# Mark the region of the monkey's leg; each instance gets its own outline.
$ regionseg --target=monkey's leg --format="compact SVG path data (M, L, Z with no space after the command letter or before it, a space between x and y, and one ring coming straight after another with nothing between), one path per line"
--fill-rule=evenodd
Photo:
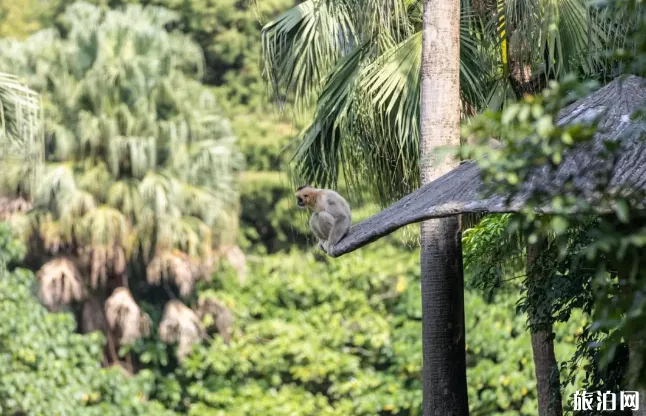
M318 242L318 246L320 249L325 251L324 247L328 236L329 232L325 233L321 230L319 213L314 213L310 218L309 224L311 229L317 238Z
M318 215L318 225L321 232L324 236L322 246L322 248L327 254L330 241L331 234L336 222L335 218L330 214L326 212L320 212Z
M348 231L350 226L350 219L346 217L341 217L336 220L330 232L329 237L327 243L327 248L326 252L329 254L331 250L345 235Z

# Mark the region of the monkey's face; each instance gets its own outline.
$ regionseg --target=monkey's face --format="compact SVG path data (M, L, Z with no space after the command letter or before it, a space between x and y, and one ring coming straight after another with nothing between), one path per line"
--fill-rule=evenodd
M314 189L310 187L305 187L300 189L295 193L297 200L297 205L301 208L313 207L316 202L316 193Z

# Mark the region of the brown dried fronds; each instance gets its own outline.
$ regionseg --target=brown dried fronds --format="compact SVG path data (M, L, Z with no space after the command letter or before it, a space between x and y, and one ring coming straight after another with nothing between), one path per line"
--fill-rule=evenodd
M31 202L22 197L11 198L9 197L0 197L0 221L5 221L12 217L15 213L22 213L31 210L32 206Z
M105 311L107 322L109 327L115 334L121 345L133 343L140 338L149 334L150 326L150 317L141 311L128 289L123 287L118 287L105 302Z
M90 269L91 287L95 289L106 284L107 280L111 277L122 277L126 271L127 261L124 249L119 246L95 246L85 247L81 249L81 255L84 262Z
M50 310L55 310L60 306L83 300L85 291L83 286L82 277L78 268L74 262L69 258L65 257L58 257L44 264L39 271L37 275L39 282L39 297L44 305Z
M240 283L244 283L248 272L246 257L244 253L239 246L235 245L228 246L223 246L218 249L220 255L225 257L228 262L237 272Z
M193 344L199 342L206 337L206 332L199 317L193 311L178 300L171 300L166 305L162 320L159 327L159 333L162 340L166 343L178 343L178 357L181 361L191 351Z
M229 343L231 338L233 327L235 323L235 319L230 309L221 301L213 297L203 297L199 299L197 313L208 328L214 325L220 335L224 338L225 343Z
M191 264L190 258L186 254L176 250L160 251L146 267L147 283L157 285L161 283L162 279L166 280L170 280L178 287L181 296L186 297L192 292L195 281L194 271Z

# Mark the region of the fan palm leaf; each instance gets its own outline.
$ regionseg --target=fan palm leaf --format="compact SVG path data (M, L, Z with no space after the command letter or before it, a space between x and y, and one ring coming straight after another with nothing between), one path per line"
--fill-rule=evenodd
M61 233L67 241L71 241L77 236L79 224L78 220L93 210L96 206L95 200L90 193L80 190L75 190L71 197L66 202L62 207L60 214Z
M319 85L344 51L354 39L354 23L344 2L332 3L333 2L308 0L282 14L263 28L262 44L266 73L274 94L283 95L283 88L303 102L318 89Z

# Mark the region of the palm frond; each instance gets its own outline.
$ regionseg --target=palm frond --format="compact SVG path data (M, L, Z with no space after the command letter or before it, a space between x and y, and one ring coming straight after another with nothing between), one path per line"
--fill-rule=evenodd
M79 190L75 190L73 194L68 198L66 202L62 207L60 214L60 220L61 232L64 238L68 241L70 241L76 237L78 233L77 229L79 226L79 219L86 215L96 207L96 206L93 196L87 192Z
M42 127L41 99L37 93L18 81L16 76L0 72L0 158L17 157L28 160L32 163L42 163Z
M125 173L135 178L142 178L151 170L156 166L156 139L153 137L135 137L133 136L127 137L120 136L111 138L109 145L109 151L108 164L113 175L117 177ZM128 172L123 172L124 166L127 166Z
M140 211L143 205L141 196L137 182L132 180L121 180L113 183L110 187L107 194L107 204L118 210L135 223L137 222L141 213Z
M62 305L68 305L73 302L80 302L84 297L84 289L81 275L79 270L75 263L69 258L63 257L58 257L45 263L37 273L39 284L39 288L38 292L41 302L51 310L54 310Z
M287 96L295 96L298 104L304 108L307 104L307 99L318 90L328 70L332 68L348 46L354 39L354 23L347 5L342 2L334 2L308 0L288 10L262 28L262 45L265 73L274 94L281 101Z
M101 287L105 287L109 278L120 278L122 282L126 272L127 262L125 248L116 245L110 246L101 246L84 246L79 249L79 254L84 264L89 266L90 270L90 285L93 290Z
M139 185L139 189L146 215L150 215L154 217L163 216L169 216L174 217L179 215L178 207L176 203L176 199L178 194L178 184L172 177L167 174L163 173L148 172Z
M36 191L34 204L36 207L50 210L57 215L65 205L74 195L76 191L76 185L71 164L51 164L46 167L45 171Z
M317 103L316 112L311 123L304 132L302 140L299 144L294 157L298 175L302 181L334 187L342 167L340 165L344 159L342 137L349 137L352 133L348 128L353 125L351 108L356 92L359 72L365 55L369 53L372 46L369 42L365 42L345 56L328 75Z
M166 304L164 312L159 328L159 333L162 340L167 343L178 343L177 355L180 360L186 357L191 351L193 345L199 342L206 337L206 333L202 323L198 316L189 308L179 301L175 300L171 300Z
M102 205L91 210L80 219L79 234L79 239L82 244L92 247L109 247L118 246L126 249L131 225L126 217L120 211L108 206Z
M65 240L59 222L55 220L51 214L46 212L46 213L34 219L37 231L38 237L42 242L43 247L46 253L55 255L65 250L68 241Z
M306 182L335 187L341 172L356 193L359 189L368 189L384 203L409 192L417 186L419 179L419 154L418 131L422 32L418 32L373 58L373 43L366 42L347 54L331 72L318 99L317 110L312 123L305 131L294 158L297 174ZM473 35L465 22L461 31L462 49L461 82L463 86L463 96L472 107L483 108L486 99L480 91L483 79L485 61ZM473 17L465 13L461 18L466 22Z
M94 162L86 161L82 165L82 172L76 176L77 187L90 193L97 203L106 203L109 198L109 191L111 188L112 178L105 162Z
M185 254L176 250L171 251L164 251L157 254L147 266L146 271L146 275L148 283L154 285L159 285L164 280L171 280L178 288L181 296L186 297L192 293L195 281L189 257Z
M129 290L123 287L118 287L105 302L105 307L106 319L110 329L115 333L121 345L131 344L137 340L147 335L150 328L150 317L141 311Z

